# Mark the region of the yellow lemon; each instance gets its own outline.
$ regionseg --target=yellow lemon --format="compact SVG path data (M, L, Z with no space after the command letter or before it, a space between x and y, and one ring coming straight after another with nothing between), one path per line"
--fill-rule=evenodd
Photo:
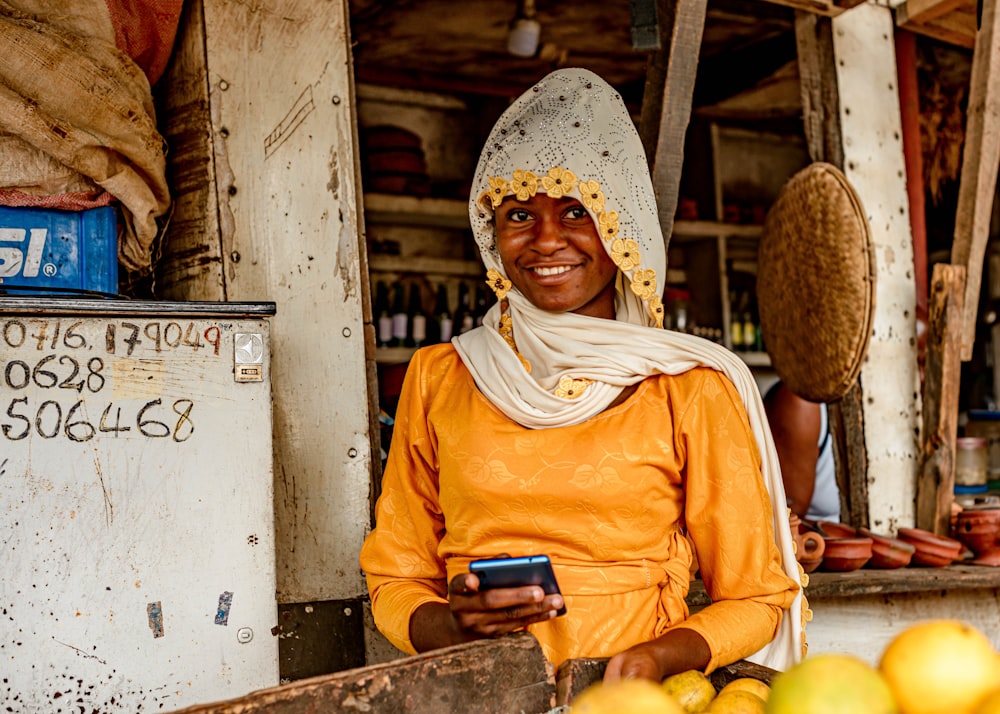
M758 696L766 702L770 692L770 688L766 682L750 677L742 677L734 680L725 685L719 692L719 695L733 691L748 691Z
M996 689L991 690L989 694L982 698L973 710L973 714L1000 714L1000 684L998 684Z
M974 710L974 714L1000 714L1000 684L998 688L991 690L977 705Z
M706 714L765 714L765 701L755 694L744 690L732 690L724 695L721 691L706 710Z
M680 704L669 695L660 685L645 679L622 679L607 683L598 682L589 686L571 702L570 711L574 714L685 714Z
M1000 682L1000 657L985 634L969 624L953 619L934 619L912 625L894 637L882 654L879 669L889 685L903 714L971 714L978 702Z
M821 653L810 656L773 678L770 685L770 694L765 705L765 714L895 714L898 710L888 685L876 669L854 655L838 653Z
M716 696L716 691L714 686L706 675L700 671L694 669L668 676L662 683L663 689L678 702L686 714L693 714L703 711Z

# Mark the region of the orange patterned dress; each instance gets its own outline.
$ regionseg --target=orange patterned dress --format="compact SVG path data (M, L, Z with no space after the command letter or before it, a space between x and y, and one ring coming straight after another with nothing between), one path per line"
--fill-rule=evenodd
M760 473L758 452L738 393L718 371L699 367L678 376L659 375L645 379L627 400L578 425L535 430L524 428L498 411L479 391L451 344L441 344L417 351L405 377L373 532L363 544L359 563L366 574L376 625L397 648L413 654L408 621L418 606L429 601L446 602L447 583L474 559L508 555L548 554L552 561L567 607L567 615L529 627L553 665L576 657L607 657L680 625L702 634L713 655L707 671L752 654L772 639L784 609L790 606L799 586L783 572L772 529L770 501ZM696 550L699 571L713 604L691 615L686 604Z

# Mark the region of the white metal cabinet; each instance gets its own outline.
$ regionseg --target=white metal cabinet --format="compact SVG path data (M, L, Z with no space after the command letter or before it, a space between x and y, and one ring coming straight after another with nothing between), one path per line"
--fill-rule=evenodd
M0 668L0 710L19 712L166 711L234 696L278 683L275 578L269 330L274 304L141 303L0 298Z

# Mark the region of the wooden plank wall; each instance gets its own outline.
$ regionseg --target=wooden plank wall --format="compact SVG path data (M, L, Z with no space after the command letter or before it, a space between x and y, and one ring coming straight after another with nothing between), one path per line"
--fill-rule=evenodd
M177 204L166 250L165 270L159 284L166 297L185 300L272 300L278 306L272 329L275 498L279 602L290 603L360 598L365 588L356 558L369 524L371 479L370 403L366 375L366 275L358 203L355 116L346 2L280 0L266 4L224 0L196 0L187 4L168 83L170 100L165 115Z

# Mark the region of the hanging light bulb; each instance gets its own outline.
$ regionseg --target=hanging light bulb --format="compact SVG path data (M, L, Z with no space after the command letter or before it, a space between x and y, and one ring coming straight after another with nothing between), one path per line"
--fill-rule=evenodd
M511 25L507 43L507 50L511 55L519 57L532 57L537 53L541 28L540 24L535 18L535 0L520 0L517 15Z

